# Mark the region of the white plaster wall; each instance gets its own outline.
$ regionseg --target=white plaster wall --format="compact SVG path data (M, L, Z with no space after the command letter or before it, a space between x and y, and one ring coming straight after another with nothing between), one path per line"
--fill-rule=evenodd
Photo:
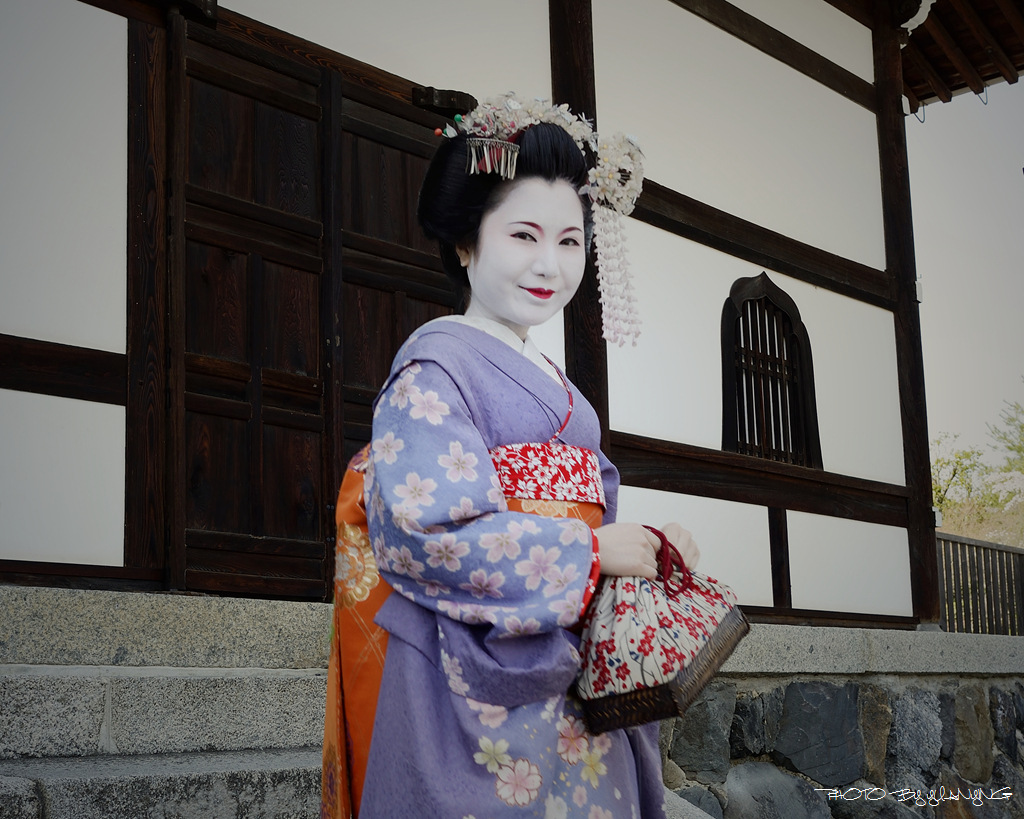
M609 346L609 407L611 426L617 430L716 449L721 448L721 311L733 283L740 278L759 275L765 269L631 219L626 225L637 299L644 326L637 346ZM905 479L893 315L887 312L769 270L768 276L795 300L811 342L823 464L827 471L902 485Z
M0 559L66 562L113 566L123 566L125 471L125 411L122 407L0 389L0 533Z
M514 5L481 3L477 0L432 0L428 3L405 0L295 0L285 3L275 0L230 0L224 4L227 8L407 79L416 84L465 91L481 99L512 90L524 96L551 97L547 2L543 0L518 0Z
M594 11L598 126L604 129L625 131L637 137L644 151L648 177L696 199L780 233L877 268L885 267L876 127L874 114L665 0L595 0Z
M790 512L788 516L788 527L793 605L798 608L908 616L913 614L911 592L908 537L905 529L842 519Z
M771 606L773 602L767 511L762 507L623 485L620 490L618 521L637 522L658 527L669 522L678 522L691 532L701 552L697 571L717 579L733 588L741 604Z
M892 313L771 272L773 279L795 299L811 340L820 436L825 469L843 474L901 485L906 484L894 317Z
M0 5L0 322L2 333L122 353L126 350L127 92L127 30L124 18L72 0L5 0ZM0 558L123 566L125 410L121 407L0 390Z
M125 352L127 168L127 25L124 18L72 0L4 0L0 5L0 254L0 332L116 352Z

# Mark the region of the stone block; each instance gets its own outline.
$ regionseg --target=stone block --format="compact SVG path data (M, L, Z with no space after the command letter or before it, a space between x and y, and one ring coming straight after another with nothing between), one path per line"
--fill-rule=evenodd
M878 629L863 630L870 659L865 671L887 674L957 674L968 668L972 673L992 676L1019 675L1024 664L1024 642L1014 637L997 635Z
M858 718L857 687L851 683L841 686L820 682L791 683L786 689L781 722L773 753L778 760L826 786L841 786L860 778L865 774L865 752Z
M14 768L19 778L32 779L46 804L46 819L136 819L153 816L162 819L236 819L243 816L264 819L313 819L319 815L320 789L320 748L273 752L248 752L240 754L195 754L128 757L102 756L71 760L23 760L0 762L0 776Z
M677 791L687 782L685 774L679 766L670 758L663 761L662 769L662 778L664 786L670 790Z
M34 784L31 780L0 776L0 819L39 819L42 815L42 807Z
M676 790L677 794L695 806L713 819L724 819L723 809L717 798L708 789L698 785L693 785Z
M864 684L859 687L858 698L858 707L859 721L864 744L865 764L865 778L873 784L885 787L885 762L888 738L892 721L892 712L887 691L879 686Z
M989 689L990 717L994 733L994 740L997 748L1014 764L1018 762L1017 723L1016 703L1013 692L994 687Z
M673 718L662 720L659 726L659 749L663 763L669 758L669 751L671 747L674 735L675 727L677 720Z
M666 819L714 819L706 813L690 802L671 790L667 790L665 794L664 805Z
M214 676L119 677L111 681L111 749L122 754L135 754L304 747L322 742L326 689L326 676L266 671L255 673Z
M1024 803L1020 798L1022 793L1019 786L1024 784L1018 772L1014 774L1017 787L1012 785L1005 790L995 783L984 785L968 782L949 769L945 769L940 779L942 800L935 808L935 819L1024 819Z
M725 783L728 799L722 819L832 819L829 809L823 797L805 780L783 772L769 763L757 762L747 762L733 767L729 772Z
M1013 690L1013 695L1016 714L1016 728L1024 734L1024 683L1017 682Z
M327 668L332 607L327 604L182 595L0 586L0 664L289 668Z
M783 625L753 624L750 632L723 666L722 671L728 674L781 674L804 673L852 674L863 673L869 659L864 638L864 630Z
M781 687L762 693L748 693L737 698L734 717L730 733L730 750L733 758L741 758L760 755L773 749L778 733L784 699L784 691Z
M953 756L955 748L955 703L956 695L955 687L950 690L946 690L938 692L939 702L939 715L942 724L940 758L949 764L953 765Z
M741 758L760 755L765 749L763 710L763 701L758 695L740 694L736 702L733 720L730 730L730 753L732 758Z
M97 677L32 675L0 677L0 758L55 756L74 756L98 753L106 701L106 684Z
M735 685L713 682L677 722L669 755L689 777L705 784L724 781L730 765L729 737L736 700Z
M971 782L986 783L991 779L993 767L993 753L994 733L991 720L987 692L978 685L961 685L957 691L955 705L955 716L956 736L954 752L954 765L960 775Z
M994 760L993 773L990 793L997 792L1000 796L1014 794L1011 798L999 801L989 799L989 804L995 808L1000 808L1005 812L1000 815L1001 819L1024 819L1024 769L1020 764L1014 765L1007 757L999 756Z
M887 788L891 791L905 789L926 790L935 782L939 772L939 757L942 745L942 726L939 715L939 697L934 692L908 688L902 695L892 701L892 724L887 748L886 771Z

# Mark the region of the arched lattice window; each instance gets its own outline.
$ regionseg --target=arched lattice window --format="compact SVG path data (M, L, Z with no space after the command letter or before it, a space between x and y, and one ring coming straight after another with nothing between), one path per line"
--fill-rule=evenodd
M817 421L810 342L794 301L763 273L756 277L741 279L734 283L722 314L723 406L723 449L760 458L822 469L822 460Z

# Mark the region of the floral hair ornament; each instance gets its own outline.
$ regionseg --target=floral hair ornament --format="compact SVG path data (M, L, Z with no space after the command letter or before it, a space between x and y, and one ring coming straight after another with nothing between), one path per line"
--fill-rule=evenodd
M634 140L618 132L610 140L599 137L587 120L572 113L567 105L554 105L543 99L524 100L511 92L485 101L468 114L454 116L455 127L449 125L434 132L450 138L461 132L467 135L467 174L496 173L506 180L514 179L519 148L515 141L523 131L541 122L556 124L570 135L590 166L588 184L579 191L600 207L594 209L594 240L596 245L599 288L603 319L603 338L622 346L629 337L635 347L640 326L625 247L625 234L621 218L631 213L643 186L642 153Z

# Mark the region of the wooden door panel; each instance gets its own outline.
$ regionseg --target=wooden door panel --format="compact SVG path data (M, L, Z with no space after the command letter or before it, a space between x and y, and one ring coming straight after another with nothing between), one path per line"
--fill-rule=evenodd
M264 332L263 365L276 370L319 378L321 364L320 345L320 277L316 274L272 262L264 262L264 296L261 308Z
M416 219L416 207L419 188L429 160L423 157L413 156L399 148L348 132L342 137L343 175L346 201L350 204L345 210L342 225L345 230L386 241L401 247L436 253L436 246L424 237Z
M257 101L255 108L255 202L280 211L319 221L321 217L319 186L319 156L318 123L307 118Z
M205 243L191 241L186 244L185 275L185 338L186 352L238 362L248 362L248 328L249 318L247 293L249 289L248 255Z
M344 383L346 388L366 390L374 393L379 389L387 375L394 353L394 329L398 323L393 293L355 284L346 284L344 290L343 325L347 330L343 347Z
M186 453L187 483L185 489L186 528L225 532L247 533L251 530L249 489L251 465L249 448L246 444L249 421L245 418L233 418L187 410L185 421L187 446Z
M406 297L403 301L401 314L402 320L399 330L399 344L421 325L435 318L451 314L452 310L449 305L442 305L426 300Z
M188 83L189 106L188 181L196 186L244 200L251 200L253 196L254 135L251 127L246 126L253 118L254 100L208 83L191 79Z
M319 491L319 481L314 479L322 470L321 433L265 424L263 428L263 535L270 537L315 541L320 537L320 513L325 500Z
M181 420L176 444L182 452L175 480L182 507L171 547L184 553L172 562L176 586L225 593L324 598L328 590L327 554L330 518L324 499L327 402L324 394L323 291L324 248L322 158L326 127L319 102L323 72L187 22L178 29L180 84L187 98L175 111L176 130L183 142L172 171L177 173L172 245L179 266L171 271L175 330L183 340L175 365L184 376L182 393L172 397Z
M187 23L172 11L169 100L172 140L169 248L172 452L171 577L174 586L207 592L328 598L333 574L333 501L346 458L370 438L371 404L401 343L418 325L454 309L457 299L440 266L435 244L423 237L415 217L419 185L438 140L432 131L440 118L407 104L392 88L380 90L292 56L304 50L272 48L236 29L229 32Z

